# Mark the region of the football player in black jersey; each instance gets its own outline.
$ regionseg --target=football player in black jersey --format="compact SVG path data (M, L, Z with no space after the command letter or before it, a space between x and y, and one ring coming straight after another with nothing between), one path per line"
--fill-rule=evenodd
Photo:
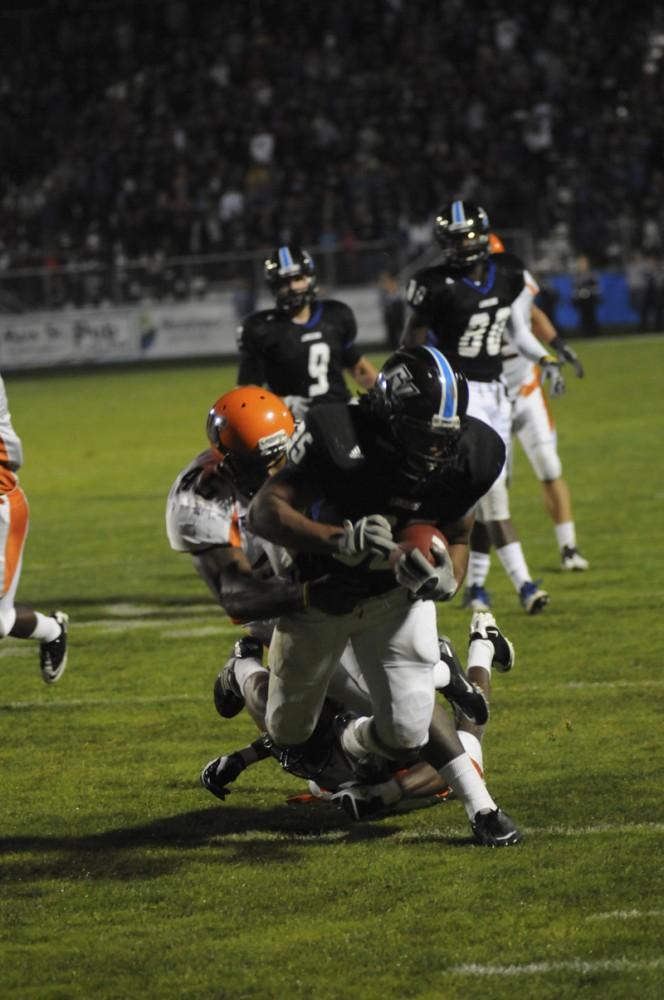
M455 201L435 218L435 235L442 248L442 261L415 274L408 284L407 300L413 311L404 332L404 344L409 345L429 343L444 351L451 364L467 377L469 388L468 412L494 427L509 450L511 439L511 407L502 379L502 348L509 319L511 327L509 334L517 351L541 366L544 381L560 380L559 361L547 354L526 323L520 300L528 295L524 280L524 265L510 254L490 254L488 216L481 207L462 201ZM533 614L542 610L548 602L548 594L533 582L510 515L505 468L478 506L477 519L486 524L492 544L527 613Z
M346 370L362 389L368 389L375 383L376 369L362 354L356 343L357 325L353 311L344 303L330 299L318 300L314 262L306 250L291 246L279 246L265 262L265 279L275 299L274 308L256 312L245 319L238 332L239 365L237 379L238 384L265 385L284 399L298 420L313 403L347 401L350 395L344 376Z
M427 759L462 800L477 840L492 846L506 846L521 839L516 826L496 805L459 740L450 719L444 716L433 753L428 734L435 703L433 664L439 659L435 602L452 599L465 575L473 508L499 475L505 460L505 445L489 425L466 414L467 386L438 349L423 346L396 351L383 365L375 387L354 405L330 404L312 407L291 441L287 465L259 489L248 510L248 526L256 535L292 550L303 579L329 574L342 591L351 585L363 587L363 595L351 613L333 616L311 608L280 616L270 647L270 671L266 723L273 741L296 752L314 732L331 675L347 643L353 648L371 697L373 715L348 719L339 734L343 751L358 765L375 754L390 760ZM401 529L413 521L435 524L448 541L439 547L434 566L417 550L403 551L395 543ZM391 804L403 796L397 778L365 794Z

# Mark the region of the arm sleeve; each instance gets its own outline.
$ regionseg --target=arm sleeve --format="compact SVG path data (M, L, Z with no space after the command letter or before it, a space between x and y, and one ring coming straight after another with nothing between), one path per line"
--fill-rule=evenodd
M266 381L266 368L265 361L250 327L244 324L238 328L237 337L237 344L239 355L237 385L264 385Z
M519 352L535 363L539 362L546 352L543 346L532 333L529 324L532 302L532 294L529 287L525 286L511 305L512 341Z
M362 353L356 342L357 332L358 332L356 319L352 310L348 307L345 307L343 317L343 367L350 369L354 368L362 357Z

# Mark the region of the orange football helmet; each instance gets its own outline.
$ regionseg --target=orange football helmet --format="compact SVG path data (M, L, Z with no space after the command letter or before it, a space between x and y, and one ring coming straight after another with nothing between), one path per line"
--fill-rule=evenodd
M294 429L294 421L290 410L282 399L268 390L257 386L239 386L219 398L209 412L207 420L207 435L210 442L224 457L223 467L230 471L238 486L249 496L256 492L272 468L284 457L288 443Z
M502 241L498 235L490 231L489 236L489 247L490 253L501 253L505 252L505 247Z

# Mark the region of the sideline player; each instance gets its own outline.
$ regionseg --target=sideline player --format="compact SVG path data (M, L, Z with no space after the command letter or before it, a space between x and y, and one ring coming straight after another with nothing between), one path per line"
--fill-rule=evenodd
M310 405L351 399L344 375L346 370L362 389L368 390L375 382L376 370L356 345L357 327L355 316L349 306L337 300L317 298L316 272L313 260L306 250L292 246L280 246L264 261L265 280L275 299L275 307L248 315L238 330L239 363L237 381L239 385L265 385L284 399L296 419L300 419Z
M466 415L467 387L438 350L423 346L396 351L383 365L375 388L352 405L334 404L312 408L290 444L287 466L263 484L250 505L247 524L256 534L297 553L294 559L305 580L328 572L343 591L351 580L364 587L364 594L351 613L334 617L311 609L280 616L269 650L270 673L266 717L267 730L274 742L293 751L306 744L318 722L329 681L348 641L360 663L373 706L371 715L342 720L339 737L343 751L359 767L374 755L391 760L427 760L462 800L476 838L488 846L507 846L522 839L512 820L498 808L462 746L451 721L444 713L435 744L428 736L435 700L433 665L439 659L435 601L450 600L456 592L465 574L473 507L500 473L506 453L500 437L486 423ZM449 544L439 544L435 567L417 551L397 552L394 534L412 520L432 522L443 532ZM373 801L377 793L388 807L403 795L396 779L365 793ZM352 795L357 801L364 793L356 788Z
M502 343L508 320L512 320L512 338L517 349L531 360L539 363L547 379L560 384L559 362L545 352L524 321L521 306L526 295L522 265L503 255L490 255L488 217L481 207L462 201L454 201L436 217L434 234L443 251L442 263L417 272L408 284L407 300L413 311L404 333L405 344L433 343L445 353L453 367L467 377L469 389L468 413L486 422L500 434L508 454L511 440L511 408L502 379ZM510 514L505 467L478 505L477 519L486 525L492 544L528 615L540 612L550 600L548 594L533 581Z
M40 642L40 667L43 680L48 684L58 681L66 668L68 655L67 646L68 615L60 610L48 616L25 605L15 605L15 598L21 574L23 553L29 527L29 509L27 499L18 482L17 472L23 461L22 444L12 425L4 382L0 376L0 567L1 571L0 594L0 638L7 636L22 639L32 639Z
M522 355L508 342L503 348L503 377L512 406L512 430L519 440L536 476L541 483L545 508L553 523L563 571L584 571L590 567L578 548L569 487L562 474L562 464L558 453L556 429L542 386L539 368ZM585 373L576 353L557 332L544 312L533 302L540 289L530 272L524 269L524 279L528 296L523 297L524 320L532 324L533 333L545 346L553 349L563 363L569 362L580 379ZM471 538L471 548L464 604L476 611L487 611L491 605L485 585L490 565L490 540L485 526L476 521ZM506 249L499 238L492 232L489 237L492 254L504 253Z

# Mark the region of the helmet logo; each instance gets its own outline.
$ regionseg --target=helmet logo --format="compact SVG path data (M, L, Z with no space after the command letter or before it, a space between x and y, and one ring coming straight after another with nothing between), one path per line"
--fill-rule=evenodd
M405 364L401 364L387 372L383 373L382 378L385 382L391 394L398 398L405 398L420 395L420 390L415 383L411 372Z
M265 436L259 439L257 445L257 451L262 457L266 456L268 457L278 452L285 450L289 440L287 433L283 430L278 430L273 433Z

